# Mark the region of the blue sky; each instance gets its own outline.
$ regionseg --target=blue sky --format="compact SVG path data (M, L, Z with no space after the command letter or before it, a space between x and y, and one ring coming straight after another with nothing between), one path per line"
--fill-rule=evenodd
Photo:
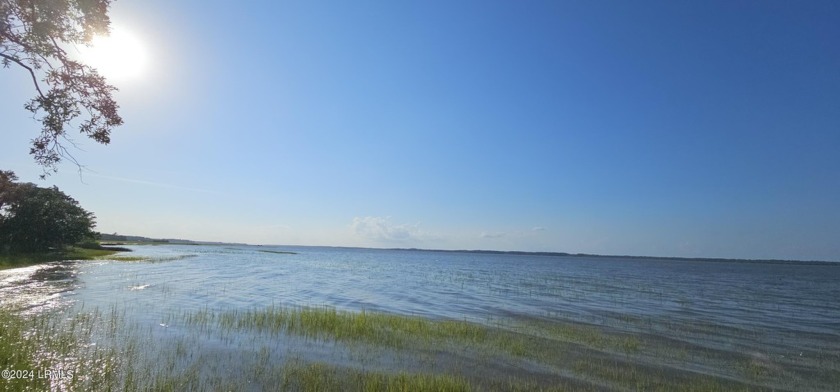
M81 179L70 163L44 182L27 152L38 126L21 106L34 93L25 74L12 68L0 72L1 168L15 170L23 180L60 187L97 215L100 231L152 236L274 244L562 251L610 254L840 260L840 23L840 3L829 1L612 1L255 2L150 0L142 2L116 1L112 8L113 23L131 30L147 45L150 64L142 77L116 83L125 124L114 132L112 145L104 147L78 137L76 156L87 168Z

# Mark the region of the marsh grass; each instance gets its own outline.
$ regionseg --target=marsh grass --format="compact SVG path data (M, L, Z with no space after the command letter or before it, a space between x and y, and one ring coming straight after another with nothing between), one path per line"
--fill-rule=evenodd
M75 247L70 247L64 250L42 253L20 253L12 254L0 253L0 269L18 268L32 265L56 261L71 260L91 260L112 255L122 251L120 250L108 249L104 248L100 249L94 249Z
M0 390L10 391L39 390L92 391L118 390L133 391L233 390L239 390L248 384L294 391L340 391L349 390L372 391L467 391L472 389L464 378L446 374L436 374L372 372L353 368L342 368L319 363L305 365L297 361L279 363L273 359L269 348L263 347L253 356L244 355L244 364L235 371L230 371L232 359L202 353L189 336L171 340L153 347L147 345L155 336L153 332L128 326L121 311L114 307L109 311L81 311L67 319L63 313L40 313L23 316L6 309L0 309L0 369L38 372L47 369L62 369L66 377L61 379L35 378L0 380Z
M0 307L0 369L32 372L33 377L5 380L0 380L0 391L38 391L49 390L72 391L172 391L195 390L233 390L244 380L232 380L228 378L203 378L200 373L200 363L185 361L193 352L183 348L158 346L150 350L148 344L154 335L125 324L124 313L113 307L104 313L96 309L90 312L80 311L67 319L64 313L37 313L24 316ZM63 377L43 377L46 370L63 372Z
M550 339L580 344L596 349L613 352L621 352L630 354L639 352L643 347L643 342L638 336L625 333L607 333L604 328L590 325L565 322L555 322L531 320L522 323L523 328L530 333Z
M107 258L108 260L112 260L126 262L136 262L150 260L150 258L145 256L119 256L107 257L108 256L102 258Z
M296 391L460 391L479 390L522 391L605 390L684 391L797 390L798 382L767 384L772 375L765 363L735 358L729 363L746 381L738 381L737 375L715 376L686 368L699 352L690 346L674 347L647 337L614 332L593 326L543 320L518 320L496 326L456 320L436 320L366 311L356 312L340 311L330 307L271 307L246 311L217 311L205 310L165 316L162 322L175 325L179 333L167 336L158 325L142 327L126 321L125 311L114 306L107 310L85 310L83 306L67 313L42 313L23 316L0 308L0 369L63 369L74 374L66 380L12 380L0 385L0 390L122 390L127 391L240 390L246 385ZM351 352L350 360L294 359L313 345L330 345L341 342L346 347L334 352ZM369 356L416 358L391 368L380 368ZM202 345L213 335L222 348L210 349ZM289 344L292 335L304 338L306 345ZM677 366L663 365L673 361Z
M107 255L102 257L98 257L98 259L132 263L134 262L149 263L153 263L175 261L196 257L198 255L192 254L183 254L185 255L165 256L160 256L156 257L148 256L133 256L123 255L113 256Z
M758 387L745 385L741 383L697 375L687 374L630 363L614 359L578 360L574 366L575 372L588 379L606 382L611 385L638 391L655 391L718 392L766 390Z
M304 364L290 361L283 367L283 390L308 391L354 391L387 392L422 391L458 392L475 390L468 381L462 377L450 375L411 374L402 372L394 374L388 373L362 371L353 369L344 369L321 363Z
M17 317L6 311L0 311L0 370L14 370L35 371L35 365L33 361L40 348L30 340L26 338L27 332L31 326L24 319ZM24 390L28 388L35 388L32 390L46 390L50 386L43 380L35 380L13 379L4 381L6 390Z
M326 342L330 341L381 347L415 354L432 351L446 355L458 355L466 353L477 361L472 366L480 367L500 360L510 369L538 366L532 371L512 371L515 380L504 386L501 390L542 390L563 381L555 372L573 374L584 383L574 384L574 391L588 384L617 389L675 391L716 391L749 389L745 384L679 368L653 367L636 362L644 359L648 346L656 344L642 337L624 333L612 333L595 326L545 321L517 321L503 327L453 320L431 320L418 317L362 311L356 312L340 311L330 307L288 307L272 306L264 309L244 311L216 312L205 310L185 315L186 323L206 330L218 327L224 334L236 331L253 331L277 336L288 334ZM331 386L324 380L332 380L334 371L315 366L293 371L306 380L302 385L315 385L315 389ZM482 388L500 385L498 380L471 380ZM529 374L543 381L533 382L528 380ZM538 369L555 369L543 373ZM326 377L323 372L333 375Z
M102 348L91 345L89 340L104 316L98 311L64 320L55 314L38 314L25 317L16 314L6 309L0 309L0 369L11 370L22 370L32 372L36 377L21 379L5 380L5 390L47 390L52 389L79 390L105 390L114 388L120 383L113 370L120 365L120 355L112 348ZM51 380L40 376L47 370L64 372L64 377Z
M198 325L213 323L225 330L250 330L267 333L280 334L286 333L316 339L324 339L347 342L361 342L398 349L447 343L472 346L487 349L498 349L517 356L525 356L528 352L527 337L515 338L514 334L506 331L494 329L478 324L456 320L431 320L413 316L405 316L365 311L357 312L340 311L330 307L290 307L272 306L261 310L233 311L218 313L206 310L185 316L188 324Z

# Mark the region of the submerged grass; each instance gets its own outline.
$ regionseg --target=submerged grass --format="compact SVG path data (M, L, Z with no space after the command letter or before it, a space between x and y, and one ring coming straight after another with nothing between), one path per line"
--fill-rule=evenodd
M129 256L125 255L111 256L107 255L99 258L100 259L112 260L122 262L149 262L147 263L165 262L181 260L198 256L194 254L183 254L185 255L165 256L159 256L155 257L149 256Z
M484 348L494 348L519 356L527 355L526 343L521 339L512 339L512 334L473 323L455 320L431 320L413 316L406 316L365 311L357 312L340 311L330 307L288 307L272 306L261 310L223 312L218 314L207 310L201 311L187 316L187 322L193 324L215 323L223 329L250 330L279 334L286 333L312 338L365 343L394 348L404 348L435 343L464 344Z
M574 343L608 352L637 353L644 345L638 336L623 334L608 334L595 327L567 323L547 322L530 322L513 325L510 329L493 327L464 320L432 320L420 317L364 311L358 312L340 311L330 307L293 307L271 306L266 309L217 313L206 310L187 316L188 323L198 324L215 323L224 329L251 330L274 333L288 333L311 338L328 339L339 341L356 341L394 348L416 347L422 345L449 343L486 351L497 350L519 357L538 359L544 358L564 347L564 343Z
M246 361L247 372L218 372L232 364L221 362L224 358L200 356L187 339L183 338L144 352L141 346L152 337L126 327L123 315L115 307L109 312L81 312L68 319L44 313L25 316L0 308L0 369L15 371L21 377L4 377L0 383L0 391L55 390L71 391L106 390L146 391L217 390L240 390L247 385L269 387L287 391L466 391L475 390L468 380L457 375L398 372L373 372L360 369L339 367L321 363L304 363L293 359L279 364L260 354L268 353L265 346L256 357L262 359ZM60 371L62 376L44 377L45 371Z
M620 352L630 354L640 352L644 346L640 337L632 334L610 333L605 332L603 328L591 325L553 322L537 320L531 320L523 323L521 328L529 333L557 340L580 344L603 351Z
M403 372L392 373L376 372L336 367L329 364L318 362L308 364L297 361L290 361L283 366L281 389L286 390L319 392L328 391L351 391L390 392L423 391L448 392L477 391L547 392L575 391L579 392L590 391L595 389L579 385L571 386L564 384L546 386L537 383L513 379L484 383L476 383L460 375L450 374L409 373Z
M343 369L322 363L305 364L293 362L288 362L283 369L283 390L308 391L364 391L391 392L414 391L463 392L474 390L468 381L462 377L451 375L412 374L402 372L396 374L376 372L369 372L350 369Z
M503 328L457 320L433 320L416 317L363 311L357 312L340 311L330 307L286 307L273 306L259 310L219 312L204 310L185 316L186 324L205 328L218 327L224 335L234 331L253 331L275 335L290 334L316 340L361 344L417 354L432 352L445 357L465 355L473 361L468 367L479 368L499 363L513 379L500 390L541 390L565 381L572 381L572 389L577 390L593 385L609 389L680 391L714 391L750 389L747 384L724 379L707 374L667 367L653 367L639 363L647 344L641 337L624 333L609 333L593 326L548 321L524 322L513 327ZM320 389L323 385L322 375L308 376L311 372L319 373L323 368L317 366L295 371ZM499 380L474 380L483 389L499 385ZM528 377L535 377L542 381L532 382Z
M132 262L145 261L150 259L149 257L143 256L117 256L109 257L105 256L110 260L120 261L127 262Z
M70 377L0 380L0 391L37 390L119 390L130 391L239 390L246 386L296 391L459 391L482 390L517 391L607 390L681 391L820 390L791 384L767 384L769 370L763 364L734 358L735 371L747 373L746 381L737 381L737 377L712 375L716 370L685 371L686 360L674 366L664 365L675 359L665 350L651 350L656 343L645 337L612 332L591 326L541 320L522 321L503 327L453 320L437 320L365 311L350 312L328 307L271 307L246 311L200 311L168 316L161 328L172 323L180 332L176 335L158 334L157 324L147 330L126 322L124 311L114 306L108 311L80 309L72 313L37 313L24 316L0 307L0 370L32 371L61 370ZM314 347L332 347L332 357L303 360L296 358ZM220 351L206 348L201 343L215 336L224 348ZM401 358L397 365L379 366L374 358ZM295 345L289 335L304 337L305 345ZM348 351L344 351L327 342L344 342ZM693 350L687 358L701 354ZM341 352L352 353L343 359Z

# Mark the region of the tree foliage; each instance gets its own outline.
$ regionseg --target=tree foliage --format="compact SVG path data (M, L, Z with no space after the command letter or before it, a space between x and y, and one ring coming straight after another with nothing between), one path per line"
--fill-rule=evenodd
M14 172L10 171L4 171L0 170L0 219L2 219L2 215L4 208L10 200L17 198L16 194L17 194L19 188L15 182L18 179Z
M0 0L0 59L5 69L13 66L23 69L31 77L36 95L24 105L42 125L41 133L32 140L30 152L45 171L42 177L57 170L57 165L64 157L75 161L63 142L73 143L67 135L67 129L77 126L81 133L102 144L109 144L111 130L123 123L112 95L116 88L111 85L93 68L77 61L68 55L67 49L76 45L88 45L96 34L107 34L110 23L108 12L111 0Z
M55 187L43 188L30 183L16 183L14 173L10 172L0 171L0 250L15 252L38 252L61 248L81 242L94 240L96 234L93 230L95 223L95 216L81 207L78 202Z

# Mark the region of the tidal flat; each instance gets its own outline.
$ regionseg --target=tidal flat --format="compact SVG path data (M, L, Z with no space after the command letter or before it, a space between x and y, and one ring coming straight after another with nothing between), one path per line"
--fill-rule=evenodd
M118 258L2 271L0 285L0 370L62 370L66 378L2 380L3 390L306 390L433 390L438 391L505 390L641 390L684 391L830 390L840 384L840 352L837 303L824 300L839 293L836 278L840 268L830 265L793 266L647 261L567 260L563 258L321 248L278 249L269 255L252 246L239 248L158 246L133 248L140 259L122 260ZM741 285L731 283L750 278Z

